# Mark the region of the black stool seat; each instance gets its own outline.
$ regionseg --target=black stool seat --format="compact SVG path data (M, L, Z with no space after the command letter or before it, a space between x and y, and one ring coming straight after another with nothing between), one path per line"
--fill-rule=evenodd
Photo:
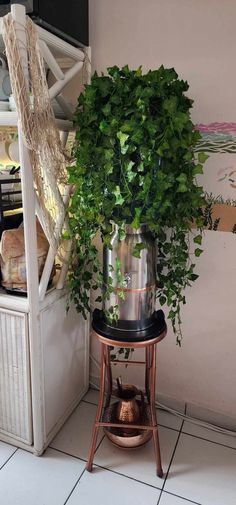
M95 332L104 337L110 339L114 341L123 342L129 342L131 343L151 340L156 338L165 331L167 327L166 325L164 313L162 310L155 311L150 326L145 329L141 330L122 330L111 326L106 322L103 311L96 308L93 313L92 327Z

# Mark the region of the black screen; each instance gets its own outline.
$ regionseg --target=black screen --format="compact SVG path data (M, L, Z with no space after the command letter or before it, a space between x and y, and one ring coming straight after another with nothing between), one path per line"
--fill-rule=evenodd
M75 40L85 45L89 45L88 24L88 0L0 0L0 16L3 16L9 12L11 4L15 3L25 5L27 14L33 17L36 23L40 24L51 31L59 35L59 36L63 34L65 39L71 42L70 37Z
M46 21L49 24L53 26L77 40L81 42L85 45L89 45L88 34L88 0L37 0L39 17Z

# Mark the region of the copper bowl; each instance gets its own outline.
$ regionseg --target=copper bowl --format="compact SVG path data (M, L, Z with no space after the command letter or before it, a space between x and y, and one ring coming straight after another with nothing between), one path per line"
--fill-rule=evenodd
M122 448L135 448L143 445L149 441L152 437L152 430L133 429L131 424L130 429L122 429L122 427L117 428L111 427L104 427L104 431L109 440L114 444ZM109 422L113 423L117 422L116 415L117 407L119 402L115 402L106 409L104 413L103 420L105 422ZM145 403L143 407L143 414L141 419L140 424L145 425L150 425L150 412L148 404ZM138 402L141 406L141 402L137 401Z

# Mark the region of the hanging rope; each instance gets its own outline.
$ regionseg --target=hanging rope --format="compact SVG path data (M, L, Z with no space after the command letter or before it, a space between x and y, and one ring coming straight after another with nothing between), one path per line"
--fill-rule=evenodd
M67 169L68 161L62 147L50 99L44 64L40 51L37 31L34 24L28 16L26 16L26 46L28 57L29 86L25 75L14 23L11 13L3 17L3 37L5 45L13 94L16 104L24 141L29 150L30 159L35 187L43 214L44 224L47 237L56 254L60 240L60 232L67 212L62 197L67 181ZM85 60L85 74L87 63Z

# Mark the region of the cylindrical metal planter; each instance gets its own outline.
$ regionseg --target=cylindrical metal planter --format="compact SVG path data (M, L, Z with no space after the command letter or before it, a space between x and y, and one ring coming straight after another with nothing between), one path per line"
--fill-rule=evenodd
M122 330L141 330L150 326L153 322L152 318L155 311L155 299L156 277L155 262L156 258L155 241L151 233L146 225L142 225L139 229L135 229L126 224L125 230L126 236L124 240L119 239L118 227L114 224L114 229L111 240L112 250L105 246L103 251L104 277L104 281L105 289L109 282L109 277L112 278L113 293L111 293L109 299L104 300L103 311L112 311L112 307L118 306L118 321L114 322L109 322L110 325ZM117 278L117 259L119 260L121 273L125 283L124 287L121 287ZM136 244L142 244L145 246L140 252L140 258L134 257L133 252ZM119 291L123 291L126 299L122 300L118 295Z

